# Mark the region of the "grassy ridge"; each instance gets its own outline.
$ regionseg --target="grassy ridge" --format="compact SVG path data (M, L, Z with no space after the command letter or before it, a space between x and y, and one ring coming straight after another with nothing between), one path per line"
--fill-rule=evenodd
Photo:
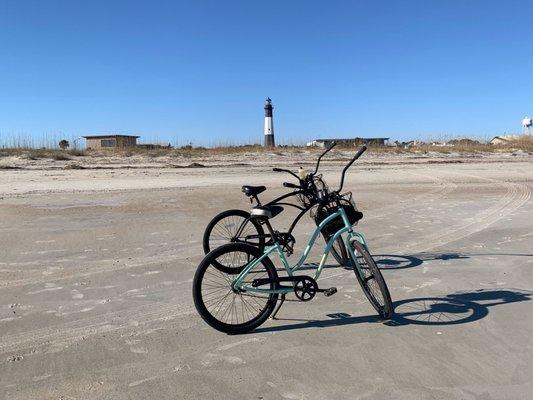
M246 145L242 146L233 146L208 148L198 147L147 149L139 148L92 150L31 149L25 148L8 148L0 149L0 157L14 156L31 160L42 159L50 159L61 161L83 156L90 157L103 157L108 156L123 157L142 156L154 158L159 157L181 157L188 158L216 156L239 154L268 153L281 156L288 153L297 154L307 152L322 152L321 148L309 148L302 146L285 146L272 149L266 148L259 145ZM419 144L409 147L373 146L369 147L369 153L382 154L420 154L439 153L443 154L460 153L495 153L521 151L533 153L533 137L525 136L520 139L506 144L494 145L472 142L455 143L454 145L436 146L429 144ZM355 146L339 146L335 149L344 151L355 150Z

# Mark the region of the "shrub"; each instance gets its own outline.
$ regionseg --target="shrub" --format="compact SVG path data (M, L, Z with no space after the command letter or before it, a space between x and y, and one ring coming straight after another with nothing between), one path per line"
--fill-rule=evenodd
M68 156L68 155L61 152L57 152L59 153L55 153L52 157L53 160L58 161L64 161L72 159Z

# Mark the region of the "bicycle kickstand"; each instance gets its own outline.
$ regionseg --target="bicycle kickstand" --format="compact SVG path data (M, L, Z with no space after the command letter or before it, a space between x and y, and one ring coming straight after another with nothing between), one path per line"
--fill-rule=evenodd
M281 296L281 300L279 304L276 308L272 314L270 318L274 320L277 319L276 316L284 302L286 296L284 292Z

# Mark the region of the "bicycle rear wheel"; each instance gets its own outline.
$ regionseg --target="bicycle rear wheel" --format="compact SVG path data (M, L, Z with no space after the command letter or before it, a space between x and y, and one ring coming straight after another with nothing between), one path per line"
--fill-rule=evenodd
M204 321L212 327L220 331L230 334L244 333L252 330L264 323L273 311L278 299L278 293L243 292L233 288L232 283L245 266L254 259L261 256L262 252L256 247L241 243L231 243L220 247L209 253L201 262L196 272L193 282L193 296L195 307ZM273 280L268 286L264 285L265 289L278 289L276 269L269 258L265 257L252 271L246 275L244 282L250 287L253 280L265 278ZM225 265L223 269L219 268L221 264Z
M393 314L393 307L389 291L384 279L373 258L363 245L357 239L352 239L349 244L351 247L350 256L352 259L352 265L356 276L366 296L372 305L383 319L390 319ZM353 259L352 252L355 254L355 260Z
M234 209L222 212L217 215L211 220L207 226L203 236L203 244L204 254L208 254L211 250L228 243L240 242L250 244L258 247L263 251L265 243L265 237L263 227L255 220L250 220L250 214L244 210Z
M207 254L212 250L225 244L232 243L245 243L256 247L262 252L265 246L265 238L264 231L259 222L250 218L250 214L244 210L235 209L231 210L227 210L215 216L210 222L206 228L203 238L203 243L204 253ZM226 267L221 261L214 261L218 268L221 272L228 273L232 272L230 267Z

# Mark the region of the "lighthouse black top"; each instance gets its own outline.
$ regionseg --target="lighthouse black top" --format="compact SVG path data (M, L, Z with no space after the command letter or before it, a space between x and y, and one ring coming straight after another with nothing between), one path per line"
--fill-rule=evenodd
M271 103L272 100L269 98L267 98L266 101L264 109L265 109L265 117L272 117L272 113L273 107Z

